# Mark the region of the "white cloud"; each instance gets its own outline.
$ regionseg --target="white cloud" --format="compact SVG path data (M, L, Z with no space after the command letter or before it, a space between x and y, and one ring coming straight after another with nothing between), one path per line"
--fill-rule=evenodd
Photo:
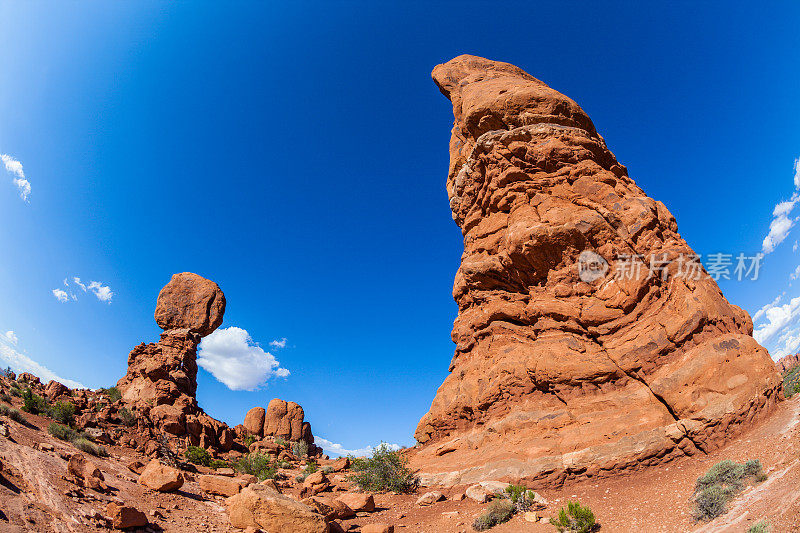
M217 330L203 339L201 343L197 363L230 389L235 390L254 390L265 384L271 377L286 377L290 374L288 370L280 367L280 364L274 356L257 345L246 330L236 327L230 327Z
M16 176L13 180L14 184L17 186L20 196L24 201L28 202L31 191L31 187L30 182L26 179L21 162L6 154L0 154L0 159L4 164L6 171L15 175Z
M18 342L18 338L15 334L14 331L9 331L2 335L5 339L3 340L5 340L12 345L16 345Z
M789 326L796 326L797 320L800 316L800 296L791 299L788 303L781 305L776 304L767 306L763 314L766 320L766 322L755 328L753 336L759 343L765 346L779 333L779 341L787 333Z
M798 248L798 241L795 241L792 248L793 252L796 252Z
M61 289L54 289L53 288L52 293L56 298L59 302L66 302L69 300L69 296L67 292Z
M752 320L754 323L758 321L765 314L766 310L776 305L782 298L785 294L785 290L775 298L771 303L767 304L761 308L752 316Z
M339 455L352 455L357 457L370 456L379 445L375 447L369 445L365 447L354 449L346 449L340 444L332 442L324 438L315 435L314 440L315 445L320 447L327 452ZM380 443L385 445L390 449L396 451L402 448L397 444Z
M269 343L270 346L280 349L285 348L287 341L287 340L284 336L284 338L274 340Z
M91 281L87 286L90 291L92 291L99 300L104 302L111 303L111 300L114 294L111 290L109 286L104 286L99 282L95 281Z
M114 294L110 287L97 281L92 281L87 284L83 283L79 277L72 277L72 283L84 292L91 291L99 300L110 304ZM69 278L65 278L63 282L66 289L53 289L54 296L61 302L65 302L71 299L77 302L77 295L72 291L73 287L70 283Z
M7 337L0 334L0 366L4 367L9 366L17 373L28 372L35 375L45 382L52 380L58 381L71 388L85 388L85 386L79 382L61 377L49 369L43 366L26 355L22 354L9 344Z
M794 165L795 174L794 177L794 184L796 189L800 190L800 158L799 158L795 160Z
M791 275L790 273L790 279L794 280L800 277L800 266L799 264Z
M795 191L789 200L779 202L775 207L773 211L773 218L770 224L768 233L762 242L762 253L767 254L773 252L778 245L786 238L797 220L788 217L800 199L800 166L800 158L795 160L793 167L794 169L794 175L793 180ZM797 242L794 243L793 250L797 250Z

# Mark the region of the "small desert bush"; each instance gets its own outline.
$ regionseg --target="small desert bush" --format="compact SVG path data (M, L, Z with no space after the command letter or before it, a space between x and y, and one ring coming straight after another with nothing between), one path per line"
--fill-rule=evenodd
M123 397L120 391L115 385L105 390L110 402L114 402L118 401Z
M201 447L193 446L189 446L185 452L185 456L188 462L204 466L210 466L212 459L211 454L205 449Z
M212 459L209 464L208 466L211 468L216 469L222 468L231 467L231 464L227 461L226 461L219 459Z
M0 374L4 377L11 379L15 375L13 371L9 366L4 369L0 370Z
M748 528L747 533L769 533L771 528L769 522L764 520L762 520Z
M28 387L22 392L23 405L22 409L27 412L33 414L46 414L49 408L47 400L37 395Z
M49 424L48 429L48 433L53 436L61 440L67 441L71 441L77 438L78 435L76 431L69 427L55 422Z
M295 477L295 480L300 483L304 482L307 476L307 474L300 474Z
M135 415L131 411L124 407L119 410L118 415L124 426L132 426L136 425L137 420Z
M283 438L281 437L277 437L274 442L278 445L284 448L286 448L288 446L288 442Z
M96 444L84 437L79 437L71 441L74 447L82 451L98 457L105 457L109 455L109 454L105 447Z
M58 422L67 425L72 425L73 421L74 421L75 407L72 403L59 401L48 409L49 416Z
M22 396L22 392L21 388L17 385L16 385L9 387L9 394L12 396L20 397Z
M515 512L524 512L529 510L533 504L535 496L535 493L526 487L519 485L509 485L505 490L504 497L510 500L515 505Z
M307 456L309 448L307 443L302 440L292 443L292 452L296 457L301 458Z
M556 527L560 533L566 531L578 533L588 533L595 530L598 526L594 515L590 508L582 506L577 502L568 502L566 509L561 507L557 518L550 518L550 523Z
M12 398L9 394L5 393L1 393L3 394L0 394L0 401L2 401L11 404L12 402Z
M6 416L10 419L23 424L27 423L25 416L18 410L12 407L4 405L0 405L0 415Z
M322 468L322 472L327 475L333 473L334 473L334 468L331 466L326 466Z
M312 461L308 461L303 471L307 474L310 474L315 472L318 470L318 466L316 462Z
M399 493L411 493L417 489L419 481L413 473L407 466L407 460L396 451L392 450L387 444L383 443L374 450L372 457L366 458L351 458L351 469L354 473L350 478L361 490L373 492L388 491Z
M249 434L244 437L244 442L245 446L249 447L251 445L256 441L256 437L251 434Z
M492 501L486 512L478 517L473 523L473 529L477 531L485 531L499 524L506 522L511 519L515 512L515 507L513 502L507 499L500 499Z
M694 518L699 521L709 521L727 512L727 504L732 499L750 482L760 482L766 479L761 463L757 460L750 460L742 464L729 460L724 460L714 465L705 475L698 478L695 488L695 508L693 512Z
M275 463L275 467L281 469L288 469L292 468L292 464L290 462L283 460L279 460Z
M276 473L276 469L272 464L270 456L265 454L251 453L240 458L234 465L235 470L241 473L248 474L256 476L260 480L271 479L275 477Z
M783 391L786 398L790 398L795 394L800 391L800 365L798 365L783 374Z

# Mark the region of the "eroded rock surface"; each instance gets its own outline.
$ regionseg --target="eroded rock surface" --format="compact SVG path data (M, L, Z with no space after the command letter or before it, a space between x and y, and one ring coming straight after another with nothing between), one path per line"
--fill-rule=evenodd
M459 308L452 334L456 347L450 371L414 434L423 447L411 459L428 483L453 484L498 479L559 483L571 476L597 475L634 468L715 447L774 402L779 381L767 351L752 338L752 321L746 312L728 302L704 270L688 271L694 253L678 233L677 223L664 204L645 195L610 151L585 112L573 101L513 65L471 56L460 56L433 69L434 81L453 104L454 116L447 187L452 213L464 236L464 251L452 291ZM595 276L580 276L578 258L593 258ZM624 264L630 256L639 256L641 275L628 274Z

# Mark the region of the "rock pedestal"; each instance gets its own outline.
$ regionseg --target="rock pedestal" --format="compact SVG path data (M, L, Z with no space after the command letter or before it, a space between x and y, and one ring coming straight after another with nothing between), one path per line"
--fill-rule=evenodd
M210 334L222 323L226 303L224 295L216 283L191 273L180 273L173 276L171 280L159 293L155 314L156 321L164 330L158 343L140 344L128 356L128 372L117 384L124 401L132 406L159 430L174 436L186 436L190 444L229 449L233 441L233 433L226 425L211 418L200 409L196 402L197 348L203 336Z
M752 338L752 322L747 313L727 301L716 284L695 261L693 251L679 234L676 221L665 205L645 195L610 151L585 112L573 101L513 65L471 56L460 56L432 70L434 81L452 103L454 115L447 186L452 214L464 237L464 251L452 291L459 310L451 335L456 345L450 371L414 434L422 447L412 455L412 464L429 484L465 484L491 479L559 484L568 477L595 476L637 468L715 447L775 402L779 381L767 351Z

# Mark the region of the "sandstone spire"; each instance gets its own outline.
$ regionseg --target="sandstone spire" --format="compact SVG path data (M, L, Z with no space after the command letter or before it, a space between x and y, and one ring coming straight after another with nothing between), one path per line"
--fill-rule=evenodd
M452 291L459 308L452 335L456 348L450 371L414 435L423 446L412 460L433 483L468 483L489 477L558 483L569 476L593 475L633 468L712 448L775 401L779 383L770 356L752 337L752 322L748 314L725 299L714 280L701 269L686 274L694 253L678 233L676 221L664 204L646 196L617 161L585 112L573 101L511 64L463 55L433 69L433 80L452 103L454 115L447 186L452 213L464 236L464 252ZM635 255L642 262L641 275L627 274L622 263Z

